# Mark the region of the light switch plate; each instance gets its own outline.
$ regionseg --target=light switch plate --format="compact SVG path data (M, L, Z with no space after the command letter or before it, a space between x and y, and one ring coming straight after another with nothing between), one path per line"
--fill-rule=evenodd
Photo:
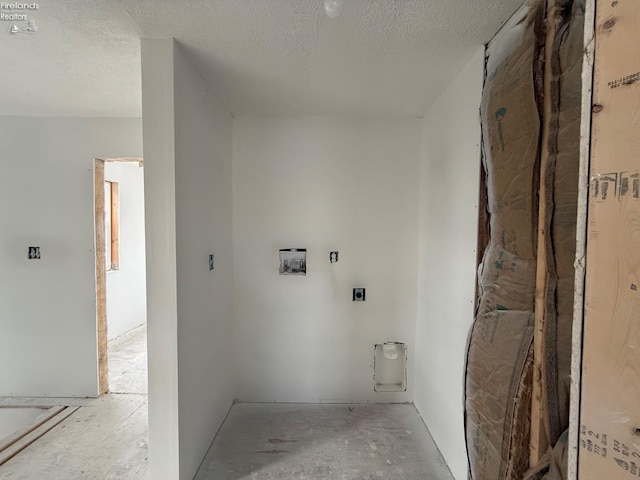
M28 248L28 258L31 259L40 259L41 257L40 251L40 247L34 246L36 247L30 246Z

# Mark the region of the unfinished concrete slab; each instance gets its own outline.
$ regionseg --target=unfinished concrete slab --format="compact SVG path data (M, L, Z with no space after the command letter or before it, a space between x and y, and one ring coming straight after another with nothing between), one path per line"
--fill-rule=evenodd
M46 408L63 405L68 406L83 406L89 404L95 400L88 398L37 397L0 397L0 408L5 407L21 407Z
M0 467L0 478L7 480L75 479L80 478L142 480L148 479L147 466L147 397L143 395L106 395L83 407L34 443Z
M128 393L147 394L147 348L146 323L108 342L109 393Z
M46 408L34 407L16 407L2 406L0 409L0 440L18 430L26 427L31 423L46 410Z
M36 411L37 406L70 405L82 407L0 467L0 480L40 480L44 478L66 480L84 478L106 480L110 479L145 480L149 478L148 467L148 440L146 337L146 328L142 326L109 342L110 390L120 392L105 395L98 399L0 398L0 411L5 409L18 412Z
M362 479L379 478L387 480L453 480L452 475L413 404L316 405L310 404L235 404L230 412L194 480L293 479Z

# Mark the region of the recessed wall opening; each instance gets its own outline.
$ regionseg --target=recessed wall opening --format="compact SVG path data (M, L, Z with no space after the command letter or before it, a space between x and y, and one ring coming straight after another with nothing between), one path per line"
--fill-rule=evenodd
M374 361L374 387L376 392L402 392L407 390L407 350L405 344L396 342L388 342L375 346Z
M99 361L99 381L101 393L136 394L147 394L146 317L146 276L144 218L144 186L142 158L95 159L95 190L96 267Z

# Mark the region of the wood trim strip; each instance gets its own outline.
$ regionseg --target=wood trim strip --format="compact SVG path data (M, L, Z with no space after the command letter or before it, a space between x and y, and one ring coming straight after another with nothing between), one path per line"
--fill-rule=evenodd
M592 92L595 44L595 0L586 0L584 32L584 50L582 73L582 98L580 144L579 191L577 212L576 237L576 258L575 262L574 305L572 336L571 385L568 448L568 473L567 480L578 480L578 470L579 420L580 409L584 308L585 264L586 250L587 214L589 182L591 125Z
M28 426L18 430L7 437L3 438L0 442L0 453L40 426L66 408L62 406L57 407L52 407L48 408L31 422ZM39 408L37 407L27 407L30 408ZM15 408L21 408L20 406Z
M0 466L8 461L55 427L79 409L81 407L63 407L62 411L61 411L47 421L43 423L22 437L0 453Z
M110 198L111 196L111 269L115 270L119 269L119 255L120 251L119 244L120 221L119 198L119 186L117 182L110 182L111 193Z
M95 159L94 173L95 219L95 251L96 262L95 266L96 276L96 305L98 361L98 380L99 394L107 393L108 387L107 335L106 294L106 271L105 232L105 208L104 204L105 194L104 161L100 159Z

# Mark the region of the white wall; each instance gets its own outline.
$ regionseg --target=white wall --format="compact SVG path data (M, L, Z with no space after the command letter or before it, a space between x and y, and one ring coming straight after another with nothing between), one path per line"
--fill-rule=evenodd
M467 480L467 466L463 419L464 405L463 396L467 338L474 316L475 271L477 235L477 209L480 163L480 133L479 110L483 79L484 51L482 47L427 112L423 121L423 138L420 174L420 232L415 381L415 403L456 479Z
M175 173L173 40L141 40L143 130L145 161L145 199L147 306L148 392L150 477L159 480L174 480L179 477L178 389L177 340L178 331L177 306Z
M324 118L277 118L235 117L233 130L234 310L236 321L237 397L242 401L364 402L412 401L413 378L418 238L418 166L420 154L420 119L369 120ZM410 391L401 393L374 393L373 388L373 345L390 340L408 343ZM308 248L307 276L279 276L278 271L278 250L282 248ZM352 287L367 287L365 303L352 302ZM339 250L339 263L329 264L329 251Z
M234 399L233 377L232 218L232 118L206 88L203 79L189 62L180 48L176 48L174 55L175 109L177 267L179 408L180 446L180 479L192 479ZM208 256L212 252L215 256L215 270L209 271Z
M2 167L0 178L0 329L0 396L94 396L98 395L97 364L93 176L94 157L142 156L141 120L135 119L57 118L0 117L0 159ZM27 260L28 246L40 246L42 258L38 260Z
M120 208L120 228L119 241L120 255L119 270L107 271L107 335L110 340L146 322L146 286L145 253L144 196L144 177L143 170L137 162L105 162L105 180L118 183Z
M171 41L143 41L143 89L149 321L150 450L152 477L191 479L235 396L244 401L354 402L410 401L414 399L458 480L467 476L463 426L463 381L466 340L473 315L479 157L478 109L482 80L483 55L480 50L423 119L366 120L362 119L231 117L225 113L180 48ZM407 342L409 350L409 391L401 393L373 392L373 345L388 340ZM278 248L308 248L308 276L278 276ZM367 302L351 302L352 287L367 287ZM216 270L208 272L207 254L216 253ZM332 249L341 252L338 264L330 264L327 256Z
M232 289L231 135L232 120L206 88L202 79L178 46L171 40L144 40L142 44L147 242L147 270L149 353L149 402L151 476L155 479L192 479L233 400L232 350L233 344ZM209 272L207 256L215 253L216 269Z

